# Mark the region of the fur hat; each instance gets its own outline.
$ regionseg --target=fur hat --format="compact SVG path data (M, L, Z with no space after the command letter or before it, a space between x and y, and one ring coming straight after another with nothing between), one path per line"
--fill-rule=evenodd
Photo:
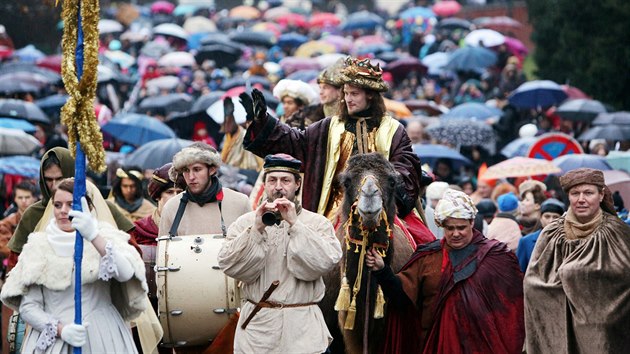
M170 180L176 183L178 176L182 174L182 169L187 166L196 163L203 163L209 166L220 166L222 162L221 157L217 151L208 144L201 142L196 142L184 148L173 156L173 161L168 173Z
M177 182L171 181L169 175L169 171L173 163L168 163L155 170L148 184L147 188L149 196L156 202L160 197L162 193L170 188L178 188L185 189L185 182L183 179L182 175L178 175Z
M389 90L389 85L383 80L383 71L379 64L373 66L368 58L362 60L348 56L345 60L345 68L342 69L340 73L340 77L344 84L348 84L359 87L380 92L385 92Z
M547 190L547 186L543 183L539 181L535 180L527 180L523 182L518 186L519 194L519 195L522 199L527 192L533 191L537 186L542 190L540 191L544 192Z
M329 66L320 73L317 78L317 83L319 84L323 83L331 85L340 88L344 83L341 78L340 71L346 66L344 61L341 57L333 64Z
M279 81L276 85L273 90L273 95L281 100L286 96L301 100L305 106L307 106L313 103L318 99L318 95L312 87L308 83L298 80L284 79Z

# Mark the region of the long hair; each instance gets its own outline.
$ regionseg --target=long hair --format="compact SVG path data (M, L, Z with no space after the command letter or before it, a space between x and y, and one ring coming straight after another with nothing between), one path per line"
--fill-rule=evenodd
M372 117L379 119L385 115L386 111L385 103L383 98L379 91L371 90L372 89L360 88L365 91L365 92L368 97L368 109L370 109L372 113ZM341 96L342 98L339 103L339 110L338 108L339 115L342 121L346 121L350 119L350 117L344 97L345 97L345 91L342 86Z

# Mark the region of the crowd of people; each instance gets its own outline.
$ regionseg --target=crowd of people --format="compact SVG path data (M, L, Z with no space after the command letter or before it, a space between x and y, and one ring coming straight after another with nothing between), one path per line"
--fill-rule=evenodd
M125 164L125 157L141 146L104 132L104 149L113 154L106 174L89 173L82 211L72 210L75 167L59 117L59 108L40 104L51 93L63 98L64 89L49 59L17 50L0 63L0 76L34 70L51 81L0 92L6 98L36 102L46 109L51 122L36 122L33 133L41 145L32 155L40 160L39 179L4 175L4 218L0 223L0 256L3 260L2 311L3 353L16 344L7 340L9 323L25 323L30 327L22 342L22 351L60 353L79 346L90 352L203 352L209 345L162 342L160 298L156 267L159 239L213 234L223 239L216 262L225 275L240 282L240 311L226 337L211 344L236 352L333 353L344 350L339 328L331 328L322 300L329 295L326 277L338 268L345 272L347 241L337 235L346 228L341 215L348 186L343 174L353 156L378 153L391 163L397 175L391 181L395 206L395 230L403 230L415 252L401 269L394 269L377 248L363 249L361 263L383 292L387 338L375 352L461 353L466 352L622 352L630 343L624 332L630 320L627 268L630 264L630 220L620 192L611 192L601 170L581 167L564 173L510 178L485 178L486 168L510 157L501 149L514 140L557 131L576 138L590 127L547 111L519 109L507 98L527 80L522 70L525 52L505 44L467 43L466 36L484 23L426 12L408 17L402 14L419 8L410 2L396 17L380 11L354 25L340 3L329 9L315 2L310 18L270 1L242 13L195 5L180 11L169 2L159 1L143 10L128 4L104 9L99 49L101 61L95 115L101 127L127 114L140 113L168 124L179 137L192 141L159 166ZM497 113L480 120L493 131L492 140L460 144L431 134L431 122L448 119L434 117L467 103L480 103ZM473 46L483 46L495 59L475 68L432 67L423 59ZM83 321L74 324L72 309L74 230L85 239L83 278ZM414 148L431 143L457 148L470 163L460 165L445 157L428 163ZM627 141L592 139L582 144L585 151L605 157L611 149L626 149ZM308 55L303 54L311 41L317 41ZM329 16L328 21L315 23L316 16ZM396 70L404 58L411 64Z

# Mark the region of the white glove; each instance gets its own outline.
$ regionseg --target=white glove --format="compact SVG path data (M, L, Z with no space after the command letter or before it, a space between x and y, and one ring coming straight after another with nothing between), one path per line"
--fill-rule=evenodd
M62 340L74 347L81 347L85 345L87 340L87 335L86 326L72 323L67 325L63 326L61 333Z
M95 239L98 234L98 224L96 219L91 215L90 211L89 206L85 197L82 197L81 200L82 207L82 211L74 210L70 211L69 215L72 219L71 223L74 229L80 232L83 238L89 242Z

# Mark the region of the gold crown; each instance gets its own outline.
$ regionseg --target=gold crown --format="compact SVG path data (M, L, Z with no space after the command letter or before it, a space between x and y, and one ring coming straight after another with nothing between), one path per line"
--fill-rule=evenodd
M382 92L386 92L389 88L386 82L382 78L383 71L379 64L373 66L368 58L362 60L348 56L345 60L345 67L341 72L341 78L343 82L351 85Z

